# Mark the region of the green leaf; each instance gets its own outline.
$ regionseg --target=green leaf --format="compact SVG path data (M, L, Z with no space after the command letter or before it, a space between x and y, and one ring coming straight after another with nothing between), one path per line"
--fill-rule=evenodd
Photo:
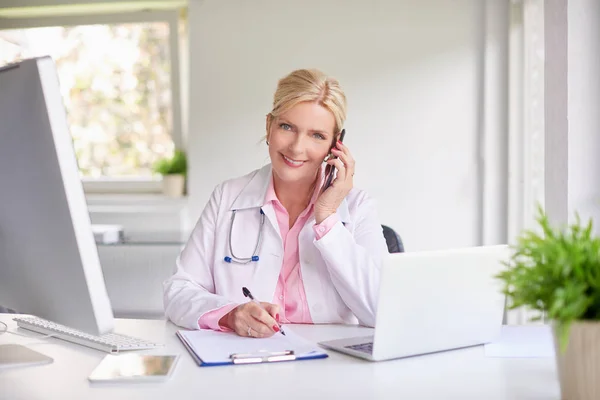
M584 224L578 214L569 226L553 227L539 204L536 219L540 231L524 230L516 239L516 244L511 246L513 251L510 259L503 262L504 268L496 277L503 283L502 292L508 297L510 310L524 306L547 314L550 319L556 322L557 332L564 347L568 337L568 330L574 321L587 319L600 320L600 238L593 235L593 223L591 219Z
M156 173L163 175L178 174L187 175L187 161L186 154L180 150L176 150L173 156L169 158L160 159L154 164L153 168Z

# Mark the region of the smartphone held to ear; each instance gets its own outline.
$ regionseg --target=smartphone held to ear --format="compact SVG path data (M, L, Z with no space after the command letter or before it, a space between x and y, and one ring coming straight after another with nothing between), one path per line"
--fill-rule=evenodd
M335 173L335 168L333 165L329 164L326 166L325 173L325 183L324 183L322 191L325 191L331 184L333 180ZM343 142L345 135L345 129L342 129L338 141ZM334 142L331 148L332 149L336 147L336 142Z

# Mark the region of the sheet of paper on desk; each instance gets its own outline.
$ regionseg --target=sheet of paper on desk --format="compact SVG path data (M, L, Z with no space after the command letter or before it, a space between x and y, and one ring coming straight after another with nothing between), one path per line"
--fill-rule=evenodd
M502 326L502 332L498 341L484 345L486 357L525 358L550 357L554 357L555 353L551 327L547 325L519 325L511 326Z
M197 355L206 363L219 363L230 362L230 354L242 354L262 352L279 352L291 350L298 356L304 356L312 354L324 354L323 350L316 345L302 338L293 332L289 327L285 327L286 336L278 333L269 338L255 338L243 337L231 332L219 332L208 330L178 331L178 334L182 336Z

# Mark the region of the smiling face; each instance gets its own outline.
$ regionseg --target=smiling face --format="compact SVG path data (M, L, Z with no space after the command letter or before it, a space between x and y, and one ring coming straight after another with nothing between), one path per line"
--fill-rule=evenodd
M277 179L285 183L310 183L315 179L317 172L320 168L324 159L328 154L334 139L335 120L333 114L326 108L315 102L301 102L280 115L272 118L267 138L269 145L269 152L274 173Z

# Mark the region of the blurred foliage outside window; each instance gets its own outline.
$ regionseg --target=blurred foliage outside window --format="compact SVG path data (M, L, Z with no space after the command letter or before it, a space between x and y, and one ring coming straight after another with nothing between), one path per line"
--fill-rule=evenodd
M165 22L130 24L35 28L12 31L0 31L0 66L27 58L50 55L56 63L64 103L81 174L84 178L150 178L153 174L152 166L157 159L173 155L171 89L169 43L169 25Z

